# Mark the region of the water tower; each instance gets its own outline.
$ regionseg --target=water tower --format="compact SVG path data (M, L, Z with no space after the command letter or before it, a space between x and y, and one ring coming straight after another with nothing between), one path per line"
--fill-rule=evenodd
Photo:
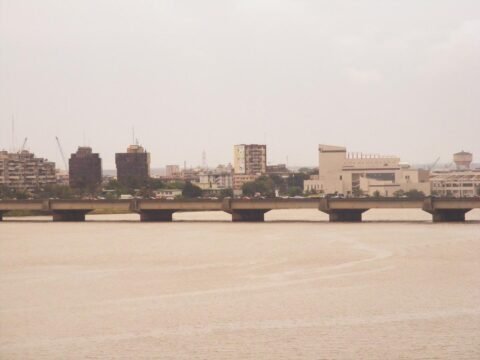
M455 153L453 157L453 160L456 166L457 170L466 170L470 169L470 166L472 162L473 157L471 153L463 151L460 152L456 153Z

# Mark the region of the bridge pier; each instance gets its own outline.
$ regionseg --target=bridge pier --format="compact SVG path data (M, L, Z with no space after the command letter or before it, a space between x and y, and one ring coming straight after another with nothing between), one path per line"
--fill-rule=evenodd
M332 222L361 222L362 220L362 213L368 210L369 209L358 209L352 210L354 209L345 210L341 209L343 210L330 210L327 212L329 215L329 221Z
M169 222L173 221L173 216L174 210L140 210L139 212L140 216L140 220L143 222Z
M53 221L56 222L81 222L85 221L85 215L91 210L57 210L53 211Z
M432 214L432 218L433 222L464 222L465 220L465 214L471 209L446 209L438 210L439 209L429 212Z
M232 221L235 222L263 222L264 220L264 214L270 210L266 210L262 209L260 210L235 210L231 211L232 217Z

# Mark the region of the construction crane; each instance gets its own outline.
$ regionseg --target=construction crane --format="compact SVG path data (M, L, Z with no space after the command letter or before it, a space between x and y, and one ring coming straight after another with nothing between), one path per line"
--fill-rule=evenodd
M28 138L26 137L24 140L24 141L19 151L20 153L24 151L25 149Z
M439 161L440 159L440 157L438 157L434 162L433 164L429 166L428 170L430 171L433 170Z
M62 147L59 139L57 136L55 137L61 156L64 163L64 166L67 173L68 171L68 166Z

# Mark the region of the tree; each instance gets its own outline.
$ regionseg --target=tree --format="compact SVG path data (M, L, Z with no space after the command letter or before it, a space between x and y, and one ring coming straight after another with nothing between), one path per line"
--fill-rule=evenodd
M37 189L35 198L46 199L52 198L65 199L73 199L79 196L79 192L66 185L48 185L41 189Z
M295 196L299 196L303 195L303 187L293 186L288 188L288 196L292 197Z
M228 197L233 198L234 194L233 193L233 189L222 189L219 196L222 199Z
M353 197L359 197L364 195L364 191L363 190L359 188L356 188L352 190L352 193Z
M121 196L119 195L125 194L134 195L134 190L122 184L117 180L116 180L111 179L104 188L109 198L117 198Z
M425 197L425 194L421 191L414 189L413 189L406 192L405 191L405 196L409 197L407 198L417 199L421 199Z
M304 173L293 173L295 174L290 174L287 180L288 187L299 187L303 188L304 182L304 181L309 179L310 177L308 174Z
M196 198L201 196L202 195L202 191L201 188L193 184L189 181L187 181L182 191L182 196L186 198Z
M0 185L0 200L2 200L13 199L15 196L15 191L11 188L5 185Z
M405 196L405 192L404 191L400 189L400 190L395 191L393 194L393 196L397 197L401 197Z
M382 197L381 196L380 192L377 190L373 193L373 197L378 198Z
M254 181L245 183L242 188L243 194L249 196L255 196L259 194L266 197L275 197L275 184L271 178L267 176L262 176Z

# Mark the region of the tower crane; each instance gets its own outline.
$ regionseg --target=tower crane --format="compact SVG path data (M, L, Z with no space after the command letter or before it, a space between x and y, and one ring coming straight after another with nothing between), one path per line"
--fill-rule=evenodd
M55 137L61 156L64 163L65 170L68 172L68 166L62 147L59 139L57 136Z
M26 137L24 140L24 141L19 151L20 153L24 151L25 149L28 138Z
M429 166L428 170L430 171L433 170L439 161L440 159L440 157L438 157L434 162L433 164Z

